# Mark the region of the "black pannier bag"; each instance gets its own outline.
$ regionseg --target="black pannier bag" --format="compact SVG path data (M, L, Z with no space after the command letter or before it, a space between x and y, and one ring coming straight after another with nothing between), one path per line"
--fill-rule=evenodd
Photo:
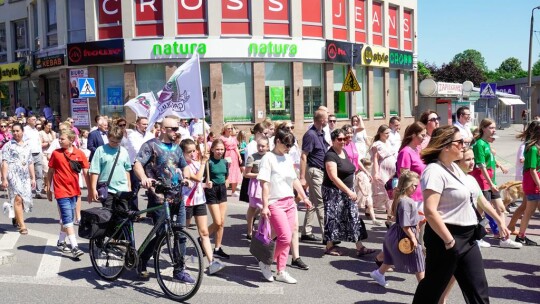
M78 233L80 238L89 239L104 237L108 227L109 227L112 216L111 210L106 208L100 207L96 207L84 210L81 210L81 218Z

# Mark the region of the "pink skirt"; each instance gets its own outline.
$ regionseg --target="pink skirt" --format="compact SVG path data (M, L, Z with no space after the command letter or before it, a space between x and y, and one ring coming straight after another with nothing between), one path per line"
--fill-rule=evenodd
M259 181L257 179L253 178L251 179L250 179L248 188L249 204L250 207L262 209L262 188Z

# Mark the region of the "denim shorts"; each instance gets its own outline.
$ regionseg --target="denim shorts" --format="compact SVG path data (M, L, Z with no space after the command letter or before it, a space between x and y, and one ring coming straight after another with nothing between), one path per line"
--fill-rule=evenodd
M540 199L540 194L529 194L531 195L526 195L527 199L527 201L539 201Z
M75 197L69 197L57 199L57 201L60 213L61 222L63 226L65 228L73 226L74 216L76 205L77 200L78 196L73 196Z

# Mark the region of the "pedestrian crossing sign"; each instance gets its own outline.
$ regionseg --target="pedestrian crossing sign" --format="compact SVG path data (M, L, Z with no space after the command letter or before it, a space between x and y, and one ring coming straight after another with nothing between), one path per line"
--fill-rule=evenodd
M79 98L83 98L96 97L95 83L95 79L93 78L78 78L79 90Z
M349 71L343 83L341 90L342 92L346 92L361 91L360 85L359 84L354 74L350 68Z
M496 83L481 83L480 88L480 97L483 98L496 98L496 87L497 89Z

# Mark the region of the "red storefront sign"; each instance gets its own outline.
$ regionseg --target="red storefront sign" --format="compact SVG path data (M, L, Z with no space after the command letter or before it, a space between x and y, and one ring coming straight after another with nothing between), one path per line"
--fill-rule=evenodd
M355 3L355 16L354 14L355 22L355 41L364 43L367 42L366 35L365 13L366 11L366 1L364 0L356 0Z
M206 11L207 1L199 0L178 0L177 35L207 35L207 24Z
M290 36L289 15L289 0L264 0L264 34L269 35Z
M250 35L250 26L249 5L250 1L246 0L221 0L222 8L222 12L221 33L224 35Z
M388 16L389 20L389 47L392 48L399 48L399 29L398 31L399 24L398 11L398 7L389 6Z
M409 10L404 10L403 23L404 46L403 49L408 50L412 51L413 49L413 35L414 31L413 16L413 12Z
M322 0L302 0L302 37L308 37L323 38L322 10Z
M347 40L347 6L345 0L333 0L332 3L333 37L334 39L341 40Z
M99 39L122 38L122 25L121 4L121 0L98 0L98 35Z
M383 5L382 3L378 2L373 2L372 7L372 40L374 45L384 46L383 45L384 40L383 37L383 30L384 18L382 13Z
M135 0L135 37L148 37L163 36L163 0Z

